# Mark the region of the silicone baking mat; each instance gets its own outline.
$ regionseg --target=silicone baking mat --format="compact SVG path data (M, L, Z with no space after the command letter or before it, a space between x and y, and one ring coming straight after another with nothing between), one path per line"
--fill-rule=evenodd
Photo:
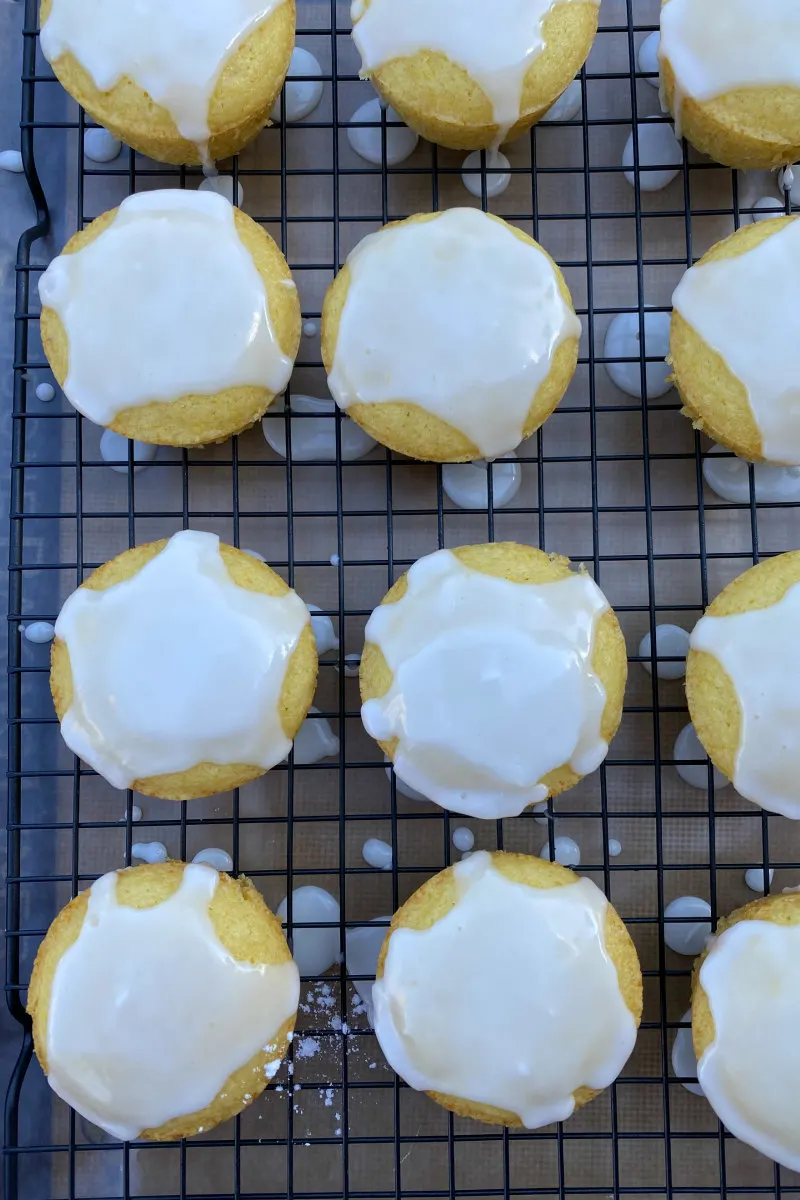
M286 462L268 448L259 426L225 444L195 452L165 451L142 473L112 473L99 454L100 430L76 415L62 396L41 404L35 386L50 378L39 340L37 283L42 269L71 233L136 189L199 186L200 171L170 168L127 151L105 166L83 158L83 136L90 123L62 91L38 49L36 1L26 0L21 148L38 221L22 238L18 257L11 500L10 755L7 999L20 1025L20 1051L6 1106L5 1179L8 1200L118 1197L293 1198L514 1197L769 1195L798 1191L800 1180L724 1134L704 1099L687 1091L671 1070L671 1049L689 998L691 960L664 946L663 909L680 894L705 897L716 916L751 898L743 871L764 862L775 868L773 889L797 883L798 827L762 813L729 788L693 789L674 770L674 738L687 721L682 681L653 680L637 657L641 637L665 621L691 628L708 599L760 557L799 546L797 514L786 504L724 503L702 483L704 443L681 414L674 391L643 404L612 384L603 358L606 327L618 312L669 311L672 290L688 264L740 223L774 180L733 174L692 154L671 185L654 193L626 180L620 160L632 126L660 115L657 90L637 69L637 47L658 24L658 0L602 0L600 33L581 77L582 111L569 123L541 125L507 149L512 177L504 193L482 204L535 236L561 264L583 324L580 367L559 410L520 448L523 482L511 505L464 512L442 490L441 469L376 449L359 462ZM513 1133L455 1118L398 1082L384 1062L342 963L317 981L306 981L293 1062L241 1117L187 1143L119 1146L52 1096L32 1055L24 998L36 947L58 908L99 874L130 862L133 842L156 840L183 859L210 845L226 849L275 907L288 890L313 882L341 902L340 947L348 930L393 910L426 878L456 858L451 831L464 823L475 830L476 846L538 853L555 832L579 843L582 870L606 890L635 937L645 975L645 1012L636 1050L617 1084L561 1127ZM341 649L323 656L316 705L340 736L339 754L311 766L284 766L238 792L180 805L119 793L74 760L61 741L48 690L48 648L20 638L19 624L54 620L62 602L93 567L126 548L188 527L211 530L234 544L257 551L334 621ZM543 825L532 813L498 823L466 821L396 794L379 751L360 726L357 679L345 671L345 656L360 653L365 621L392 581L417 557L437 548L494 539L516 539L585 562L619 614L631 659L624 720L603 768L551 804L555 820ZM462 186L462 155L423 143L398 166L371 166L351 150L347 122L373 90L359 80L346 3L298 0L298 43L318 57L324 77L322 102L304 122L266 129L236 161L222 165L244 188L243 208L278 239L293 270L308 327L292 383L294 392L326 396L317 326L325 288L355 242L388 220L452 205L479 204ZM361 856L370 835L394 846L392 870L374 871Z

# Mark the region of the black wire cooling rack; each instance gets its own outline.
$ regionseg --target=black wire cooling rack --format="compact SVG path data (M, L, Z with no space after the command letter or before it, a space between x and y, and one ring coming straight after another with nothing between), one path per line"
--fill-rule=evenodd
M760 863L777 869L773 888L790 881L800 854L791 824L755 810L728 788L691 789L675 772L671 747L686 717L682 684L649 677L637 652L641 636L666 620L690 628L711 595L761 556L797 546L796 515L785 505L756 503L752 478L749 504L723 504L702 482L702 442L680 414L675 392L645 404L618 391L607 377L603 332L616 312L637 313L642 346L648 308L668 313L672 289L686 266L753 211L752 181L688 154L677 180L660 193L645 190L635 143L633 188L622 177L621 148L637 121L660 118L656 91L636 67L638 46L657 27L659 0L602 0L600 35L581 79L583 112L571 122L541 125L509 150L512 178L507 191L490 201L482 166L482 204L537 236L562 266L584 326L579 371L559 411L520 449L524 486L509 508L494 506L491 467L487 507L467 514L448 502L440 468L406 461L379 448L359 462L341 462L340 417L336 415L337 462L292 462L289 414L285 415L288 463L268 452L258 429L205 452L164 452L146 472L112 475L98 452L99 433L62 399L42 405L34 389L49 376L39 340L37 280L69 235L133 190L157 186L197 187L199 172L155 164L129 151L105 166L83 159L84 114L68 100L38 52L37 0L25 0L21 148L37 221L20 239L17 266L11 479L7 1002L21 1032L5 1110L5 1193L9 1200L121 1197L352 1198L775 1195L800 1191L800 1181L726 1135L702 1098L689 1093L671 1067L671 1049L688 1004L690 962L664 945L663 906L680 893L706 897L715 916L746 900L742 871ZM607 890L635 938L645 975L645 1015L636 1051L617 1084L561 1127L512 1133L455 1118L399 1083L385 1066L343 965L305 984L293 1061L270 1091L236 1120L188 1143L121 1146L67 1110L49 1091L34 1059L24 997L36 947L59 907L100 873L129 863L134 840L162 840L176 858L215 843L255 880L273 908L294 886L318 882L341 901L340 935L394 909L428 876L452 860L452 828L469 823L478 847L538 851L562 832L580 842L583 870ZM339 728L339 755L308 767L289 764L236 794L178 805L141 799L143 814L68 755L59 738L47 687L48 649L20 639L20 623L54 619L63 600L95 565L125 548L190 526L211 529L235 544L258 550L337 626L341 649L322 660L317 706ZM510 537L585 561L619 613L632 661L623 726L601 771L550 805L550 813L494 823L466 822L402 797L359 722L357 684L344 656L359 653L366 617L399 572L435 547ZM298 0L298 38L322 63L324 91L320 108L301 124L272 127L226 169L244 186L244 208L279 241L294 272L307 322L318 323L325 286L362 234L412 212L474 202L461 185L461 156L422 143L404 164L386 165L387 116L381 114L382 166L370 166L353 154L346 139L347 120L372 91L358 79L346 4ZM316 327L302 346L293 388L325 395ZM394 846L391 871L367 868L360 850L366 836L380 836ZM619 858L608 855L611 835L623 844ZM649 356L636 355L643 387Z

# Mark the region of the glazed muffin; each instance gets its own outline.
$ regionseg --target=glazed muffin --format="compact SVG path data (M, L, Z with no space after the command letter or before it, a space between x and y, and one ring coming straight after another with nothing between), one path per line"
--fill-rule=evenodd
M676 132L719 163L742 169L770 169L796 160L800 154L800 62L797 51L800 40L800 10L794 0L771 0L771 4L757 8L748 0L662 0L659 58L663 102L675 118Z
M795 217L782 217L744 227L715 246L686 273L674 293L669 359L685 413L697 428L745 460L800 466L800 409L797 404L795 347L800 336L800 319L794 297L793 281L800 264L800 224Z
M800 1135L796 1118L796 1083L800 1066L796 1034L800 1013L800 895L782 894L753 901L721 920L709 945L694 968L692 995L692 1034L698 1062L698 1081L716 1114L734 1136L793 1171L800 1171Z
M489 8L476 0L445 0L435 5L416 0L352 0L353 38L362 60L361 77L369 79L381 95L417 133L442 146L467 150L494 147L519 137L541 118L570 84L587 57L597 31L599 7L597 0L536 0L526 7L506 0Z
M243 431L259 419L288 383L299 344L301 320L297 291L281 250L260 226L217 194L174 189L135 194L72 237L40 278L41 334L46 356L69 401L86 417L134 440L176 446L204 446Z
M616 618L599 588L587 574L573 571L569 560L514 543L495 543L439 551L419 560L396 582L367 622L360 674L362 717L366 730L392 760L399 781L449 810L487 819L508 817L569 788L600 765L620 722L627 669L625 644Z
M97 570L68 598L56 622L51 664L51 689L63 736L69 748L115 786L171 800L184 800L234 789L259 776L286 757L314 697L318 658L308 610L294 591L262 561L220 542L214 534L185 530L170 538L126 551Z
M716 767L732 782L739 793L768 811L796 819L800 817L800 655L797 650L797 631L800 620L800 550L765 560L730 583L714 600L691 634L685 685L691 718L701 743Z
M633 1049L642 1011L642 978L636 950L621 919L596 885L563 867L527 855L480 851L428 880L395 914L380 954L373 996L375 1033L388 1062L408 1084L459 1115L493 1124L533 1128L564 1120L616 1079Z
M391 449L421 460L457 462L497 457L512 450L544 422L562 398L575 370L581 329L561 272L546 252L523 232L478 209L459 208L432 214L419 214L366 237L352 252L325 295L320 345L331 392L338 405L376 440Z
M169 862L110 872L72 900L53 921L37 953L28 994L36 1054L54 1092L86 1118L120 1139L170 1140L204 1133L241 1111L262 1092L278 1070L294 1026L299 996L299 977L280 924L249 880L220 874L206 864Z
M65 89L93 118L134 149L161 162L203 166L236 153L264 127L284 82L294 44L295 0L240 0L235 4L179 0L123 0L89 8L80 0L41 0L41 50Z

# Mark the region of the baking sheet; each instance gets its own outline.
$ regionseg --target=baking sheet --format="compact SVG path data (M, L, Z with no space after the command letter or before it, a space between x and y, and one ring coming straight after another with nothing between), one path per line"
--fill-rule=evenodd
M441 546L511 538L583 560L617 610L631 656L653 621L692 626L706 601L759 556L798 547L796 512L786 506L725 504L701 484L700 453L707 445L680 414L674 391L644 407L614 387L602 362L605 331L614 312L646 305L668 310L673 288L689 262L743 220L737 213L775 185L767 176L736 176L697 157L663 192L634 192L620 170L621 153L633 121L659 115L657 90L631 73L637 47L658 20L658 0L602 0L600 32L583 81L586 120L540 129L506 149L514 172L509 188L488 207L533 234L561 264L583 324L580 366L559 411L520 450L524 482L511 508L468 514L441 495L439 469L377 450L357 463L288 466L269 449L258 426L232 443L196 452L161 450L156 463L131 479L111 472L99 457L100 430L75 415L63 399L41 406L32 395L44 368L36 320L30 326L25 447L21 620L49 619L89 569L125 549L189 525L263 554L307 599L331 614L345 654L359 654L368 613L410 561ZM800 1181L721 1132L705 1100L688 1093L671 1075L668 1054L689 999L689 961L662 947L658 915L667 901L685 893L706 897L720 914L751 898L742 875L768 853L776 890L798 882L798 826L763 814L727 788L709 797L681 781L672 764L674 738L687 720L682 682L656 681L632 661L623 723L603 769L553 802L557 834L576 838L584 871L604 887L631 929L645 972L645 1013L636 1051L617 1085L559 1129L511 1134L454 1117L394 1081L340 966L329 972L330 997L308 983L298 1026L321 1043L239 1118L185 1145L119 1148L50 1095L34 1062L20 1091L19 1196L27 1200L80 1196L401 1196L722 1193L727 1183L756 1194ZM390 911L453 856L451 829L466 822L476 832L476 847L540 852L549 830L530 815L497 823L466 821L392 793L380 752L360 727L357 680L340 672L340 655L324 657L315 704L342 738L339 758L275 771L238 792L181 805L140 797L142 823L127 821L125 796L76 766L60 739L47 688L47 648L23 642L20 841L21 983L26 981L42 931L63 904L95 875L128 863L132 841L159 840L178 858L212 845L227 849L275 908L289 887L315 882L340 899L344 927ZM301 126L268 129L238 158L244 205L283 244L296 279L305 318L316 322L333 271L363 234L415 211L478 203L462 188L460 154L420 144L411 159L385 173L360 161L347 143L346 121L373 90L358 79L346 5L299 0L299 43L317 56L326 78L321 106ZM34 147L40 164L61 155L63 182L47 198L63 217L64 237L136 189L197 184L199 176L132 155L81 169L79 112L55 83L37 82L37 115L58 112L67 125L37 130ZM304 337L292 385L295 392L326 395L317 337ZM394 844L395 871L367 868L360 847L372 835ZM33 261L43 267L62 243L33 246ZM623 844L619 858L607 857L610 836ZM39 311L34 272L28 312Z

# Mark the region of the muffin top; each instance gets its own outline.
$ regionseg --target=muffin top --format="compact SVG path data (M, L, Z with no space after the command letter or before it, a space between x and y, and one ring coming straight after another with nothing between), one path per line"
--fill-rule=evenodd
M86 71L99 91L108 92L125 77L133 81L170 113L181 136L200 146L209 141L209 104L222 68L237 48L275 9L282 0L146 0L52 0L41 30L40 42L43 54L51 64L69 52Z
M305 605L266 565L242 555L255 578L242 587L230 575L216 535L186 529L166 542L127 553L143 555L143 565L135 559L132 573L109 586L82 586L67 599L55 625L53 688L66 744L118 788L131 787L136 780L184 771L200 763L247 764L267 770L289 754L291 741L283 719L282 699L288 664L311 617ZM70 696L65 704L63 675L55 666L62 642L68 654ZM223 548L228 557L241 553Z
M67 338L68 372L63 386L71 403L90 420L106 426L128 408L248 385L281 392L288 382L293 362L283 351L273 328L264 280L237 232L234 208L223 197L207 192L168 189L134 194L123 201L99 235L73 252L70 248L53 260L38 282L42 306L57 313Z
M463 434L483 457L494 457L514 449L523 438L526 421L538 389L550 372L555 351L565 340L580 338L580 323L564 295L558 269L543 249L510 226L475 209L458 208L392 225L363 239L348 258L344 271L348 282L329 378L332 393L342 409L404 401L432 414Z
M376 1036L391 1066L410 1084L449 1106L480 1119L535 1128L568 1118L577 1105L614 1081L633 1048L641 1009L641 981L636 953L624 928L600 889L565 868L526 856L477 852L429 881L396 913L383 947L373 997Z
M411 787L450 810L486 818L515 815L550 795L548 775L568 763L578 776L595 770L609 749L602 729L607 694L593 663L596 629L609 604L591 577L555 566L546 582L519 582L502 576L504 562L495 560L484 569L473 567L447 549L419 559L368 620L361 674L364 724L369 734L390 750L397 775ZM505 554L513 574L518 551L549 566L548 556L511 545Z
M475 0L441 0L437 3L418 0L354 0L351 6L354 40L362 59L362 69L369 73L391 60L407 57L423 51L439 52L464 69L479 86L492 104L494 121L500 128L495 142L499 145L520 116L523 87L528 69L544 49L543 21L552 8L566 0L495 0L490 9ZM589 4L600 0L583 0Z

